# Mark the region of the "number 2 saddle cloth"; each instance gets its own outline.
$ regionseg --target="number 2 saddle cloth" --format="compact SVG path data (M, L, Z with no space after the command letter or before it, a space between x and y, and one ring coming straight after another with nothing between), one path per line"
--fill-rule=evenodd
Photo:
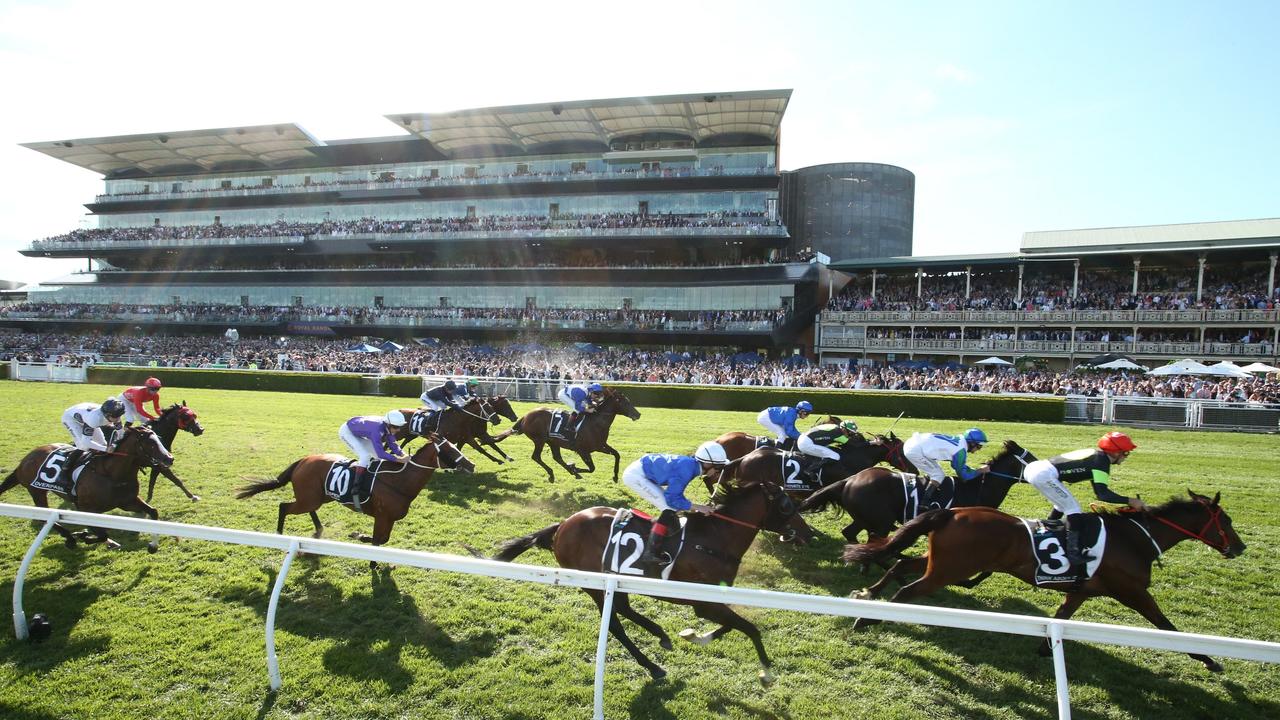
M620 508L616 510L602 557L601 572L641 576L645 573L636 564L641 555L653 524L653 518L639 510ZM671 562L662 565L661 574L662 579L668 579L683 548L685 537L685 517L680 517L680 528L678 538L668 539L668 547L674 546Z
M67 473L67 465L71 453L76 449L72 445L59 445L47 456L35 475L30 485L32 488L54 492L65 497L74 498L76 494L76 487L80 474L87 465L86 460L90 458L89 453L82 454L80 462Z
M1106 529L1101 516L1093 513L1085 513L1079 540L1080 550L1088 559L1084 566L1074 570L1066 558L1065 546L1067 530L1062 520L1021 519L1030 536L1032 550L1036 564L1034 579L1036 586L1056 586L1065 583L1082 583L1093 576L1100 564L1106 545Z
M358 509L370 500L377 475L384 463L380 460L374 460L362 475L359 483L354 482L355 475L352 468L353 459L344 459L331 464L325 478L324 489L327 496L354 509Z

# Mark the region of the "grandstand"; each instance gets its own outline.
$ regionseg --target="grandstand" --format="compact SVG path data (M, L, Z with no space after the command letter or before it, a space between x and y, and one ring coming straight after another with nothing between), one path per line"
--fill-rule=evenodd
M1104 353L1123 353L1152 366L1180 358L1261 361L1274 364L1280 351L1280 297L1276 284L1276 267L1280 246L1280 219L1025 233L1019 253L990 255L867 258L837 262L832 267L848 274L848 283L819 316L817 349L824 364L877 363L913 360L969 362L992 355L1033 360L1043 367L1065 368Z
M534 334L554 339L649 345L740 347L782 353L812 346L812 319L832 291L826 267L809 258L910 251L915 177L900 168L854 162L781 173L778 168L780 126L791 93L789 89L565 102L385 116L403 135L321 142L296 125L257 126L29 143L26 147L104 175L105 191L87 205L98 226L32 242L26 256L86 258L86 269L31 292L29 311L8 313L2 323L28 330L112 329L118 332L221 333L229 322L250 335L323 334L499 340Z

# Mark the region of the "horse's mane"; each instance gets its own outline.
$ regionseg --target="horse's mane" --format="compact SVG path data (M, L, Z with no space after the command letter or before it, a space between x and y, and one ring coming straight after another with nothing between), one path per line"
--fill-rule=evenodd
M1022 447L1012 440L1005 440L996 455L992 457L989 463L993 465L1009 456L1017 454L1023 451Z

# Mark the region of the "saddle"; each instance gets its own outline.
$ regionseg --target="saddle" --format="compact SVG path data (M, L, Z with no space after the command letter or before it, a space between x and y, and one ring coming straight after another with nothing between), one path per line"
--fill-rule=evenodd
M956 482L954 477L945 477L942 483L935 489L928 478L907 473L899 472L904 488L904 508L901 522L904 523L929 510L950 508L954 504L956 495Z
M49 491L71 498L76 497L76 487L80 475L93 456L88 452L79 450L73 446L61 446L50 452L38 469L30 485L32 488Z
M821 489L820 472L827 462L825 458L814 457L798 452L784 452L780 455L784 490L791 492L801 492L808 493Z
M1066 558L1065 548L1067 531L1064 520L1047 520L1021 519L1030 536L1032 552L1036 563L1034 581L1037 586L1057 586L1065 583L1080 584L1092 577L1100 564L1106 546L1106 529L1101 515L1086 512L1079 533L1079 546L1082 553L1089 558L1083 567L1073 568Z
M618 508L615 514L601 558L601 572L627 575L644 576L644 571L636 565L641 556L654 521L652 517L636 509ZM681 516L679 534L668 539L669 561L660 564L662 579L668 579L683 548L685 536L685 518Z
M443 411L437 411L426 409L416 411L410 418L408 423L410 431L415 435L422 437L428 436L431 432L438 432L440 421Z
M567 444L571 444L575 441L576 436L588 414L582 412L575 421L571 412L566 410L553 411L548 431L548 435Z
M376 478L383 464L381 460L372 461L366 471L360 475L358 482L352 466L355 461L351 459L343 459L332 464L326 474L324 488L326 495L336 501L348 506L357 511L361 511L362 505L368 502L371 497Z

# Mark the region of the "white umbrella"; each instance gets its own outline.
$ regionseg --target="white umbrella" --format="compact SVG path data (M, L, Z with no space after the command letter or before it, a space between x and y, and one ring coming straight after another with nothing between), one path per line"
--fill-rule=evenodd
M1251 377L1249 373L1229 361L1224 361L1207 367L1209 375L1238 378L1247 378Z
M1264 373L1280 372L1280 368L1272 366L1260 362L1256 362L1249 365L1242 367L1241 370L1251 373L1261 372Z
M1188 359L1184 359L1167 365L1150 370L1147 374L1157 376L1192 375L1199 375L1212 374L1208 367L1198 362Z
M1123 358L1096 366L1096 369L1115 370L1138 370L1145 371L1149 369L1145 366L1143 366Z
M973 363L976 365L1010 366L1014 364L998 357L993 356Z

